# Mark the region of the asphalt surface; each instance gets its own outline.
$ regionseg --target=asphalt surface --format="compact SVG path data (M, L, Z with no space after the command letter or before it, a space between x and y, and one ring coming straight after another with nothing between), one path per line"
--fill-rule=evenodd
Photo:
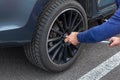
M80 52L81 54L72 67L65 71L60 73L49 73L42 70L32 65L27 59L25 55L24 51L22 47L6 48L0 48L0 80L76 80L78 79L103 62L115 54L120 51L120 47L109 48L107 44L104 44L98 43L96 44L83 44L81 52ZM120 80L120 75L119 77L120 71L120 66L118 66L118 67L114 69L109 73L100 79L101 80Z

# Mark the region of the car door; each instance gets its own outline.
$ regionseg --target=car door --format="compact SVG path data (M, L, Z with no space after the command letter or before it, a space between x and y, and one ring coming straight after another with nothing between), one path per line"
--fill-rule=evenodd
M116 7L115 0L97 0L97 8L98 12L102 14L108 12L112 11L110 10L115 10Z
M115 3L115 0L97 0L97 5L99 9L101 8L108 7L110 5Z
M116 5L115 0L93 0L93 5L92 3L93 7L92 16L94 18L100 16L106 16L112 14L113 14L116 9L117 6Z

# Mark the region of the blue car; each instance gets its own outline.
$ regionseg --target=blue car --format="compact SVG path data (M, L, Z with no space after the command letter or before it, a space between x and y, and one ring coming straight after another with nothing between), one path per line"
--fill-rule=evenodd
M103 19L109 16L114 13L115 9L116 9L116 5L114 0L0 0L0 45L3 46L24 46L25 52L28 59L35 65L47 71L56 72L64 71L65 70L69 68L74 62L76 58L77 58L81 51L80 44L76 46L64 42L65 37L74 31L84 31L88 29L88 23L90 24L94 21L98 21L98 23L102 23Z

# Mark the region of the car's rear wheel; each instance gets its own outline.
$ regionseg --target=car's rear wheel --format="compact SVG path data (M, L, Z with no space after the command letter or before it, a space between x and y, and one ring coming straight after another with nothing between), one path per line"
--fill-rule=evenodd
M45 70L50 71L56 72L65 70L66 69L71 66L80 53L80 48L79 50L80 45L75 46L64 42L65 36L70 34L71 32L76 31L78 32L83 31L87 29L87 17L85 12L81 5L76 1L74 0L52 0L51 3L50 1L40 15L38 22L38 24L34 33L32 42L30 43L32 44L27 45L25 49L26 50L26 54L29 60L33 63L39 67L40 67Z

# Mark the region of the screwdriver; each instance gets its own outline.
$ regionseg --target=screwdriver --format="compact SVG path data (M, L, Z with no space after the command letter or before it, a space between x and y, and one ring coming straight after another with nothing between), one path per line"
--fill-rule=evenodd
M98 43L110 44L109 45L113 42L109 41L102 41Z

